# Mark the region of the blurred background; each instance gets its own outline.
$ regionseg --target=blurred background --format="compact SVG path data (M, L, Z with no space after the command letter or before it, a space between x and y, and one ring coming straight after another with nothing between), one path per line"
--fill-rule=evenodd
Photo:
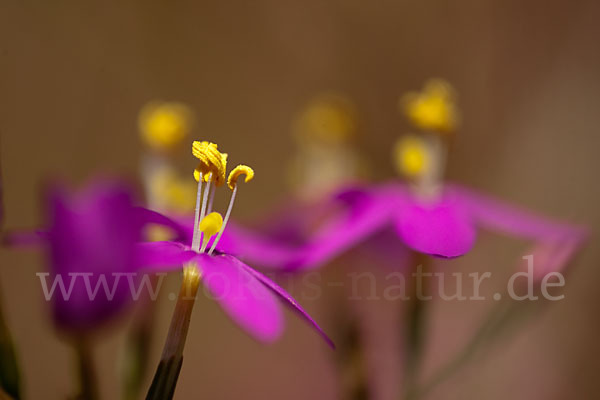
M38 226L42 220L39 199L40 182L53 175L77 185L100 172L119 174L139 182L139 162L143 149L137 130L137 113L146 102L156 99L186 102L197 116L193 138L215 141L230 154L230 162L252 165L258 176L240 195L233 215L250 220L285 198L287 191L285 165L295 150L290 121L312 96L325 89L343 92L356 103L360 121L358 143L375 182L396 177L389 149L409 128L397 109L399 94L420 88L428 77L444 77L458 89L463 121L449 156L448 178L542 213L588 225L595 233L600 224L600 189L597 184L600 111L600 3L592 0L487 0L441 1L385 0L374 2L353 0L155 1L3 1L0 13L0 117L1 157L7 228ZM525 323L514 335L491 348L429 394L430 399L597 399L597 372L600 365L600 334L598 249L594 235L567 278L566 298ZM176 398L336 398L335 374L327 347L304 324L290 317L284 339L272 346L261 346L237 329L212 301L202 298L195 307ZM72 392L72 350L56 336L35 273L44 270L42 255L1 249L0 283L6 316L18 348L27 399L60 399ZM424 376L457 350L490 304L434 302L428 323L431 327ZM450 270L480 270L511 265L522 249L510 239L488 235L468 256L447 263ZM102 398L118 398L119 388L117 362L125 331L122 326L100 336L95 352L100 372ZM160 303L152 361L156 363L174 304L166 300ZM318 302L299 300L328 328ZM181 166L191 172L194 162L187 147L181 151Z

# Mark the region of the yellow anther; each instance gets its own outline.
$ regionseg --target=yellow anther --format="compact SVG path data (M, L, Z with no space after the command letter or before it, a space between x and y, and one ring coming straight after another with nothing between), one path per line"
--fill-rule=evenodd
M217 187L225 184L226 174L227 154L219 152L216 144L205 141L194 141L192 147L192 154L201 161L194 172L194 177L198 182L200 173L202 173L206 182L210 175Z
M138 120L138 125L143 138L149 146L158 149L169 149L180 143L186 136L190 128L192 121L192 115L188 107L183 104L177 103L166 103L152 102L144 106L140 112Z
M338 143L346 141L356 133L356 114L354 105L345 97L336 93L328 92L319 95L310 102L307 107L297 118L294 124L295 133L300 140L306 140L333 143Z
M238 165L231 171L229 175L227 180L227 184L232 191L237 184L237 180L241 174L246 176L244 182L248 182L252 180L254 176L254 172L253 169L245 165Z
M426 147L422 140L414 136L407 136L397 141L394 148L394 153L393 155L396 167L399 172L409 177L414 177L420 175L428 167L429 161Z
M442 133L454 131L458 124L458 112L456 106L456 97L454 89L446 82L442 80L436 79L427 82L422 92L418 93L410 93L402 97L400 106L412 123L420 129Z
M199 231L204 232L204 241L206 241L219 232L222 226L223 222L223 218L218 212L212 212L203 218L199 225Z

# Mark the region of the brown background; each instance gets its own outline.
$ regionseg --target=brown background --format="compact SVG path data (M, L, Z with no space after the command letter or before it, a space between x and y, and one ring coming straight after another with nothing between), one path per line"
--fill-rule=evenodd
M102 170L135 178L142 150L134 120L141 105L154 98L188 102L198 115L195 136L216 141L231 154L231 161L251 164L258 172L256 182L238 198L236 215L250 218L285 196L283 166L294 149L289 132L291 117L307 99L321 89L340 89L356 101L362 116L361 146L378 180L393 177L388 148L407 127L395 109L399 93L419 88L426 78L436 75L450 80L460 91L464 122L450 155L449 177L544 213L585 223L596 230L600 223L600 190L597 184L600 107L600 3L592 0L566 1L484 0L443 1L273 0L239 1L21 1L3 0L0 6L0 114L1 154L8 227L34 226L41 221L38 192L41 180L55 174L76 184ZM568 280L566 299L529 323L519 333L488 352L439 388L430 399L597 399L597 373L600 361L597 264L599 253L594 237ZM282 342L262 348L237 330L214 304L202 298L195 309L177 398L335 398L334 374L327 349L310 330L292 318ZM2 250L0 275L4 307L18 347L28 399L62 399L72 390L71 350L54 335L35 272L44 269L41 254ZM434 304L430 365L452 352L463 340L461 333L487 305ZM123 328L104 333L97 348L103 398L117 398L116 352L122 344ZM472 254L452 265L495 263L515 258L518 247L504 239L486 237ZM162 302L153 361L157 358L173 304ZM190 169L194 163L186 149L181 164ZM306 305L319 316L318 301Z

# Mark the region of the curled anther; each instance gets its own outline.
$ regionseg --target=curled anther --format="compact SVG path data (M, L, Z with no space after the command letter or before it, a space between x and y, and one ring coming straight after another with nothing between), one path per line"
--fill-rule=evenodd
M254 176L254 172L252 168L248 166L244 165L238 165L231 171L228 177L227 182L228 187L232 190L234 189L237 183L237 179L238 179L240 175L245 175L245 178L244 182L248 182L252 180Z

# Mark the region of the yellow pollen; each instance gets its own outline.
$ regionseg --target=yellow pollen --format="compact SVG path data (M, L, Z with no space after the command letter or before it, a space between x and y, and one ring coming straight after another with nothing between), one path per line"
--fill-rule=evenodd
M244 165L238 165L231 171L228 177L227 182L228 187L232 190L234 189L237 183L237 179L238 179L240 175L245 175L245 179L244 182L247 183L253 179L254 173L253 169L248 166Z
M412 136L408 136L397 141L394 148L394 161L399 172L409 177L414 177L420 175L427 168L429 163L427 151L425 145L419 138Z
M152 102L144 106L140 112L138 120L138 124L142 137L149 146L160 150L172 148L181 142L187 135L192 123L192 114L188 107L183 104L178 103L158 102Z
M420 129L442 133L451 132L457 128L458 122L458 112L456 106L456 97L455 92L451 86L443 80L436 79L427 82L422 92L418 93L410 93L402 97L400 106L412 123Z
M208 181L210 174L212 174L211 178L215 183L216 186L220 186L224 184L226 180L226 174L227 154L219 152L216 144L205 141L194 141L192 147L192 154L200 160L200 161L194 172L194 176L197 182L199 179L200 173L202 173L205 181Z
M222 226L223 222L223 218L218 212L212 212L203 218L199 225L199 231L204 232L204 241L207 241L213 236L219 232Z

